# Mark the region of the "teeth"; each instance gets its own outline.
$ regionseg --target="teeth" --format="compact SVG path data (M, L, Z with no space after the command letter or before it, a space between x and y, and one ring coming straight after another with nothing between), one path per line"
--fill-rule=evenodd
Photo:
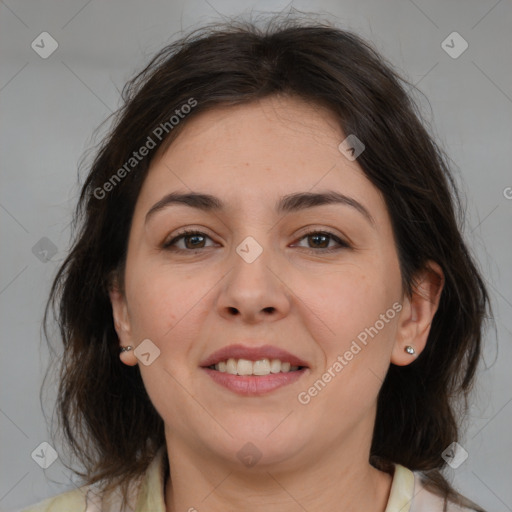
M270 363L270 372L273 373L279 373L281 370L281 361L277 359L272 359Z
M291 363L282 361L278 359L274 359L270 360L265 358L254 362L246 359L237 359L231 358L226 361L221 361L215 365L215 369L221 372L225 372L234 375L243 375L247 376L251 375L262 376L268 375L271 373L285 373L298 370L299 366L291 366Z
M253 372L251 372L255 375L266 375L270 374L271 370L270 363L268 359L264 359L256 361L255 361L252 366L253 366Z
M232 358L231 358L227 360L226 365L226 372L230 374L236 375L237 373L237 365L236 361ZM216 364L216 368L217 370L217 366Z
M251 375L253 372L253 363L248 360L240 359L238 360L237 369L237 374L240 375Z

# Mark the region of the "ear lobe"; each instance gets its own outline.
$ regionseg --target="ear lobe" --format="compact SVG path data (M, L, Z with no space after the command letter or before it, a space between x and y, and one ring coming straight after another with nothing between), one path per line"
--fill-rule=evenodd
M391 362L399 367L410 364L425 348L433 319L438 308L444 283L444 273L438 264L429 260L424 269L418 274L414 284L411 296L405 299L400 315L396 338L392 353ZM409 354L406 350L407 345L413 347L415 354Z

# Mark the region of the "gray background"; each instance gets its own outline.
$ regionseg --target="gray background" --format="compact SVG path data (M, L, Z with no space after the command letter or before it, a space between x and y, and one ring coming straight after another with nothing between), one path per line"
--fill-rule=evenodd
M442 147L448 151L467 202L466 239L476 254L492 295L497 331L489 330L485 339L484 360L463 444L470 457L459 467L446 474L463 493L491 511L512 510L511 457L512 390L510 373L512 326L512 289L511 250L512 174L510 169L512 140L511 0L432 1L420 0L327 0L314 2L207 0L164 2L79 0L67 1L4 0L0 2L0 51L1 167L0 218L2 239L0 286L1 330L0 387L0 510L12 510L72 488L71 473L58 460L44 471L30 456L42 441L50 441L47 423L41 411L39 393L49 354L40 334L42 313L53 275L66 254L69 241L69 223L78 192L77 164L86 149L91 148L93 131L118 105L121 86L162 46L190 29L223 16L286 10L292 5L299 10L323 13L340 26L357 31L369 40L427 95L418 99ZM33 40L47 30L60 46L45 60L30 47ZM470 44L458 59L449 56L440 44L455 30ZM58 248L49 261L33 254L33 247L45 236ZM54 397L51 384L44 405L51 414Z

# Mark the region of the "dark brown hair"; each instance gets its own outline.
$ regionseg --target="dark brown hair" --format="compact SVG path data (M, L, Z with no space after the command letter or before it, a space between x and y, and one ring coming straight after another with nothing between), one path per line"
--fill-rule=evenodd
M142 475L158 449L165 444L164 425L146 393L138 366L128 367L119 362L119 343L114 327L108 291L114 275L122 281L131 220L138 194L155 152L163 143L169 144L189 120L208 109L246 103L272 95L289 95L329 109L336 115L344 134L355 134L367 147L357 160L365 174L385 198L395 235L404 289L411 295L415 278L429 259L438 263L444 272L445 284L424 351L412 364L400 367L391 364L379 395L371 453L371 463L381 468L393 462L422 473L426 486L447 499L482 510L455 492L440 472L446 464L440 454L459 437L459 424L467 411L467 401L480 357L482 328L489 301L484 283L463 240L461 204L444 152L436 145L406 88L412 88L372 46L356 35L326 22L274 17L263 27L244 21L206 26L165 47L122 89L124 103L115 116L113 127L100 145L82 189L74 219L74 238L70 253L57 273L45 313L45 334L50 308L55 312L64 346L60 369L57 405L59 424L73 452L86 470L77 472L88 484L103 481L105 491L119 485L125 493L132 478ZM125 164L152 136L157 148L131 168ZM197 103L172 129L168 123L171 117L192 99ZM159 140L154 134L157 126L167 126L166 136ZM114 173L125 166L120 180L112 181Z

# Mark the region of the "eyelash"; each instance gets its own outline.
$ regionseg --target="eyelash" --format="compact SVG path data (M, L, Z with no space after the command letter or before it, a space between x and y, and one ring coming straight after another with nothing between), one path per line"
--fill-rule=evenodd
M339 247L329 248L320 248L316 249L310 248L302 248L311 253L319 253L317 252L332 253L344 249L350 248L350 245L329 231L325 230L314 230L308 232L301 236L300 241L312 235L317 234L328 236L339 244ZM209 236L202 232L194 230L187 230L180 233L175 237L162 245L162 248L168 250L178 252L190 252L199 251L205 248L189 249L177 249L172 247L176 242L188 236L199 235L212 239Z

